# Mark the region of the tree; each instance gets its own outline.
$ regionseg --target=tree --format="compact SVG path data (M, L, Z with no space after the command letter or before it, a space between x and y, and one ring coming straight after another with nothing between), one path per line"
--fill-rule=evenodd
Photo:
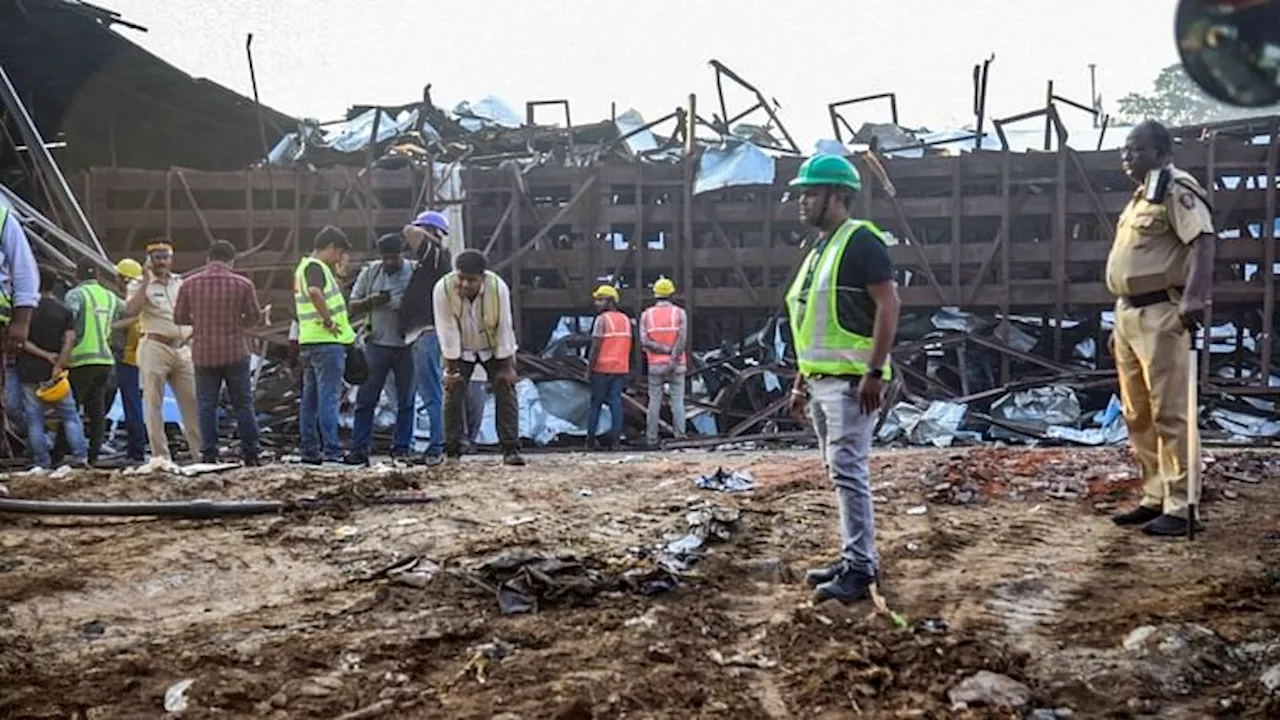
M1153 90L1147 94L1131 93L1118 100L1119 113L1124 121L1137 122L1146 119L1155 119L1170 126L1184 126L1235 119L1269 113L1265 110L1238 108L1216 101L1204 93L1191 79L1179 63L1163 69L1155 79Z

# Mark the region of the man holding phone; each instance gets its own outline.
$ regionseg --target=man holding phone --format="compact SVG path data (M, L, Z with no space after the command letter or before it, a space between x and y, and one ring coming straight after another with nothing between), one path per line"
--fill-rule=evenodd
M399 310L415 267L404 259L405 243L400 233L385 234L377 241L381 258L366 265L358 275L351 296L350 310L354 319L367 314L371 317L365 335L365 355L369 368L369 378L360 388L356 400L352 446L343 462L354 465L368 465L371 444L374 414L389 372L394 374L397 411L391 454L393 458L407 458L411 451L414 420L414 381L415 375L413 351L399 320Z

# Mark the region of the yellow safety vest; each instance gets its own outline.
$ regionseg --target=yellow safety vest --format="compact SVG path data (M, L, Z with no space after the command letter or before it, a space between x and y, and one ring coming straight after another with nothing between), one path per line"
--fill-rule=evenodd
M839 266L849 241L858 229L869 228L883 242L883 233L870 221L849 220L842 225L825 245L811 251L787 293L786 300L799 370L805 376L825 375L838 376L865 375L868 371L874 339L848 331L839 323L837 297ZM887 358L883 378L887 380L892 376ZM803 299L804 285L811 278Z
M347 307L338 282L327 264L313 257L304 257L297 266L294 275L294 289L295 311L299 327L298 341L300 345L335 343L349 345L355 343L355 334L348 317ZM325 284L322 290L327 309L338 330L337 336L324 327L320 314L311 301L306 278L306 270L313 263L319 265L323 272Z

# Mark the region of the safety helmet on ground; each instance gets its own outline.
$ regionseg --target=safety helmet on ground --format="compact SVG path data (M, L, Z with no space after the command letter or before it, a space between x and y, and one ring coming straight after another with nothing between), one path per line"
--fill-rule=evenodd
M673 281L665 277L660 277L655 283L653 289L655 297L664 298L674 295L676 291L676 287Z
M142 265L137 261L131 258L126 258L119 261L115 267L119 275L127 279L132 280L142 277L143 273Z
M449 235L450 229L447 217L441 212L430 210L420 214L415 218L411 224L418 227L427 228L435 228L445 235Z
M611 299L617 303L620 299L620 294L614 286L610 285L601 285L592 293L592 298L596 300L607 298Z
M71 388L67 371L62 371L57 377L49 381L38 386L35 393L38 399L45 403L52 404L59 403L69 395Z
M821 154L807 159L800 167L796 177L789 183L790 187L801 189L812 187L835 186L844 187L855 191L860 190L862 184L860 174L854 165L847 159L839 155Z

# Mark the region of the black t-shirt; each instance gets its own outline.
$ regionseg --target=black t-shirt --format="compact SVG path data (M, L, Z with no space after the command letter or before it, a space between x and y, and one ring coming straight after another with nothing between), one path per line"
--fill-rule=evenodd
M872 230L863 227L858 229L848 241L837 272L837 317L840 324L846 330L868 337L873 334L876 303L865 288L869 286L892 280L894 276L893 264L887 248ZM802 287L801 297L806 297L815 273L810 273Z
M45 296L40 299L32 317L28 341L43 350L56 354L61 350L65 332L74 329L74 316L64 303L51 297ZM25 352L19 353L14 362L19 381L24 384L35 384L44 382L50 379L53 368L51 363L37 356Z
M319 263L310 263L305 270L305 279L307 284L307 288L314 287L324 291L326 287L326 279L324 271L322 267Z
M434 323L433 300L433 291L437 282L451 271L452 259L450 250L431 240L424 240L416 254L417 264L401 301L399 313L400 327L402 331L411 331Z

